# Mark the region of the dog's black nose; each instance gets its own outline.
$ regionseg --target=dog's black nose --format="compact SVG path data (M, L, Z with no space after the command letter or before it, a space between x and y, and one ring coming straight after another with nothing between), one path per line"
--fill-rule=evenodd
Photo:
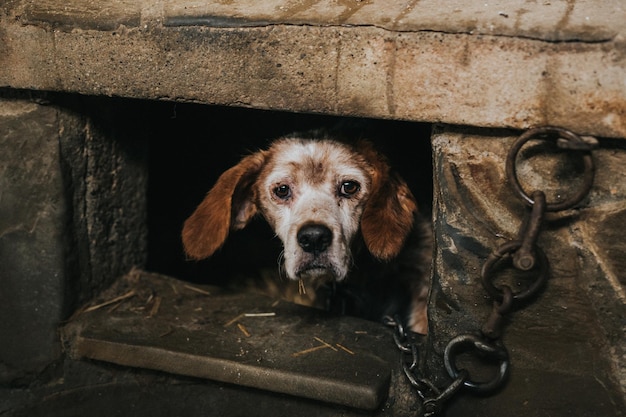
M314 224L303 226L298 232L297 239L300 246L304 251L311 253L320 253L326 250L326 248L332 243L332 233L330 229L324 225Z

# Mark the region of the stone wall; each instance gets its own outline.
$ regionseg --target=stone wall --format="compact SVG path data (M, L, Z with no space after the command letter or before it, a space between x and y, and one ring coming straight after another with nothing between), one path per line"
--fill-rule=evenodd
M78 306L134 266L143 266L146 256L146 229L145 224L146 150L138 139L129 137L121 125L103 121L101 116L90 118L88 108L78 105L84 113L79 115L67 107L42 104L41 96L29 99L22 94L8 94L0 102L0 254L2 261L0 265L0 335L0 382L16 382L35 376L59 358L61 351L57 328Z
M538 241L549 262L548 280L536 296L525 302L515 302L513 311L506 316L502 340L508 348L512 369L506 389L498 394L497 400L462 401L452 407L451 415L463 415L474 407L484 415L510 414L511 405L532 409L563 408L556 399L566 397L574 415L613 415L611 403L622 401L626 386L626 369L624 359L624 281L621 264L626 255L626 248L622 238L616 238L626 211L626 183L622 166L626 152L621 142L600 139L600 147L592 155L597 171L591 192L579 205L564 211L546 214ZM446 346L452 338L462 334L478 334L490 315L493 300L481 283L481 270L488 256L506 242L517 239L518 232L529 211L523 201L514 191L505 172L505 161L511 145L521 132L462 128L446 126L437 130L433 137L435 200L433 218L436 236L434 280L429 308L431 316L431 372L443 379L449 378L440 359ZM518 177L527 190L544 190L548 202L562 201L577 192L582 175L581 156L575 152L561 157L540 141L530 141L518 159ZM518 294L539 276L538 267L526 274L513 272L511 265L505 262L494 270L494 286L509 285ZM477 380L492 378L478 373ZM544 381L562 381L554 386Z

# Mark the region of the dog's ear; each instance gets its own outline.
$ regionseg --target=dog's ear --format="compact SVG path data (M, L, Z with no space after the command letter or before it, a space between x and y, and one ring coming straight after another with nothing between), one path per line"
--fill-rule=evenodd
M414 225L417 208L416 200L404 180L394 173L390 172L390 168L385 158L376 152L370 142L359 142L358 147L359 151L371 165L370 172L372 180L370 196L364 208L361 220L361 231L366 245L371 254L381 260L387 261L398 255Z
M260 171L264 165L266 152L260 151L242 159L239 163L226 171L219 177L216 183L190 217L185 221L182 232L182 239L185 252L191 259L203 259L210 256L223 245L230 231L244 228L257 211L256 196L256 191L253 186Z

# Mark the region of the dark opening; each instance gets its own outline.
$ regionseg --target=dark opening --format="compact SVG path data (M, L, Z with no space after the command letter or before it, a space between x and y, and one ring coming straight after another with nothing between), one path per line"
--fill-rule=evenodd
M412 122L346 118L330 116L257 110L238 108L169 103L158 107L159 114L154 114L156 127L149 143L150 154L148 202L148 270L199 283L222 285L229 284L238 276L254 276L260 268L276 268L281 244L263 220L259 218L243 230L231 234L225 245L210 259L198 262L185 260L180 235L183 223L207 193L221 173L235 164L245 155L266 146L272 139L292 132L338 125L351 126L351 133L359 134L373 141L409 184L426 216L430 216L432 193L432 173L430 139L430 125Z

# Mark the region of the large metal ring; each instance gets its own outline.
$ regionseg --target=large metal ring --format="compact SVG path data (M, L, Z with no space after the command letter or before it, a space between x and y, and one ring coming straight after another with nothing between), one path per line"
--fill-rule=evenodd
M446 347L444 353L444 365L450 377L456 379L460 373L456 366L455 360L457 355L462 351L467 351L468 348L472 348L484 356L490 356L499 361L498 372L491 380L484 382L477 382L472 380L468 377L463 384L475 392L482 393L490 392L502 386L508 374L509 364L509 359L507 350L502 346L497 346L486 341L475 335L467 334L457 336L450 341Z
M583 184L580 190L569 198L559 203L548 203L545 210L553 212L564 210L573 207L583 199L589 192L593 184L595 168L592 157L590 152L575 145L585 145L586 143L581 137L568 130L557 127L539 127L541 128L530 129L520 136L512 146L508 154L506 162L506 173L509 181L512 185L517 193L527 205L532 206L535 202L522 187L517 176L516 169L516 158L518 153L524 144L532 139L562 139L574 144L569 148L577 149L577 152L583 152L584 172Z
M484 288L495 300L502 301L503 297L503 292L495 286L492 281L492 276L495 264L509 254L516 252L522 245L522 240L514 240L501 245L498 249L490 254L483 265L481 272L481 277ZM538 275L536 279L526 290L513 294L513 299L519 301L523 301L533 296L545 283L548 277L548 260L544 252L538 246L534 246L535 253L539 261L536 267L539 268Z

